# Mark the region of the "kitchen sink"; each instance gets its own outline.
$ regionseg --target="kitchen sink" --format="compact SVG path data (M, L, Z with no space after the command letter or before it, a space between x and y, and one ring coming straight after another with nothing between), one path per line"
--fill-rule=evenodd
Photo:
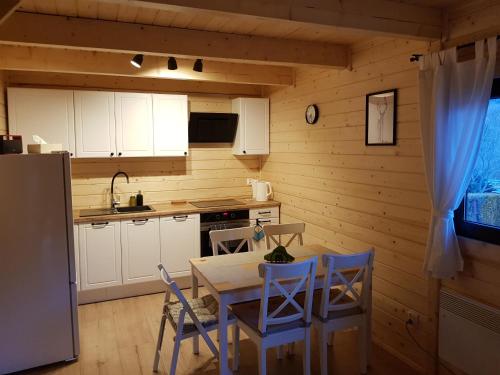
M98 216L120 214L139 212L150 212L155 210L151 206L146 205L142 206L118 207L115 209L108 208L102 209L88 209L80 210L79 217Z
M145 212L154 211L154 209L148 205L142 205L144 206L139 206L121 207L117 207L116 210L117 213L128 213L141 212Z

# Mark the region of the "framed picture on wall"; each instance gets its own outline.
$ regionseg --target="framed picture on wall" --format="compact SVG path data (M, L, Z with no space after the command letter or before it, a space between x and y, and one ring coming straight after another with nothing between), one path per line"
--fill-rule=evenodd
M366 120L365 145L369 146L396 145L396 124L397 90L395 89L368 94L366 97Z

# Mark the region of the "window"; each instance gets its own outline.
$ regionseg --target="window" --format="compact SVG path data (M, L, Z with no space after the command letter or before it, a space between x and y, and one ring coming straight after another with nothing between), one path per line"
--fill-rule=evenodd
M457 234L493 243L500 244L500 79L495 79L486 118L485 131L476 164L474 168L472 179L463 201L455 213L455 225Z

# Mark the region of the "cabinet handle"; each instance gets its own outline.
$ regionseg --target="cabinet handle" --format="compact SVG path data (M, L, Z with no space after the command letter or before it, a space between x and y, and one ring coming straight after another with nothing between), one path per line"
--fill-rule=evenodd
M95 229L100 229L105 227L110 223L108 222L99 222L95 223L91 223L92 228Z
M246 154L246 150L243 150L243 154Z
M271 214L271 211L258 211L258 214L264 215L265 214Z
M148 222L149 219L147 218L145 219L134 219L132 220L135 225L143 225Z
M120 152L119 151L118 156L122 156L122 152Z
M263 223L271 223L271 222L270 218L269 220L261 219L256 219L256 223L258 224Z
M115 155L114 154L112 151L110 154L111 157Z
M188 152L186 151L185 150L184 155L187 156Z
M183 221L187 220L188 216L189 215L184 215L180 216L175 216L172 218L176 221Z

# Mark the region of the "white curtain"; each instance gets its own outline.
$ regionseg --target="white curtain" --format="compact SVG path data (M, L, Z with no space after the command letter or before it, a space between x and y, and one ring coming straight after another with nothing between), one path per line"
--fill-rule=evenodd
M475 59L457 63L457 52L454 48L424 56L420 66L419 78L420 100L420 115L427 185L433 208L427 245L424 269L436 278L447 278L455 276L457 272L463 270L463 261L455 232L453 217L467 189L477 157L484 129L484 124L494 76L496 57L496 38L491 38L486 41L475 42ZM489 53L485 56L486 45Z

